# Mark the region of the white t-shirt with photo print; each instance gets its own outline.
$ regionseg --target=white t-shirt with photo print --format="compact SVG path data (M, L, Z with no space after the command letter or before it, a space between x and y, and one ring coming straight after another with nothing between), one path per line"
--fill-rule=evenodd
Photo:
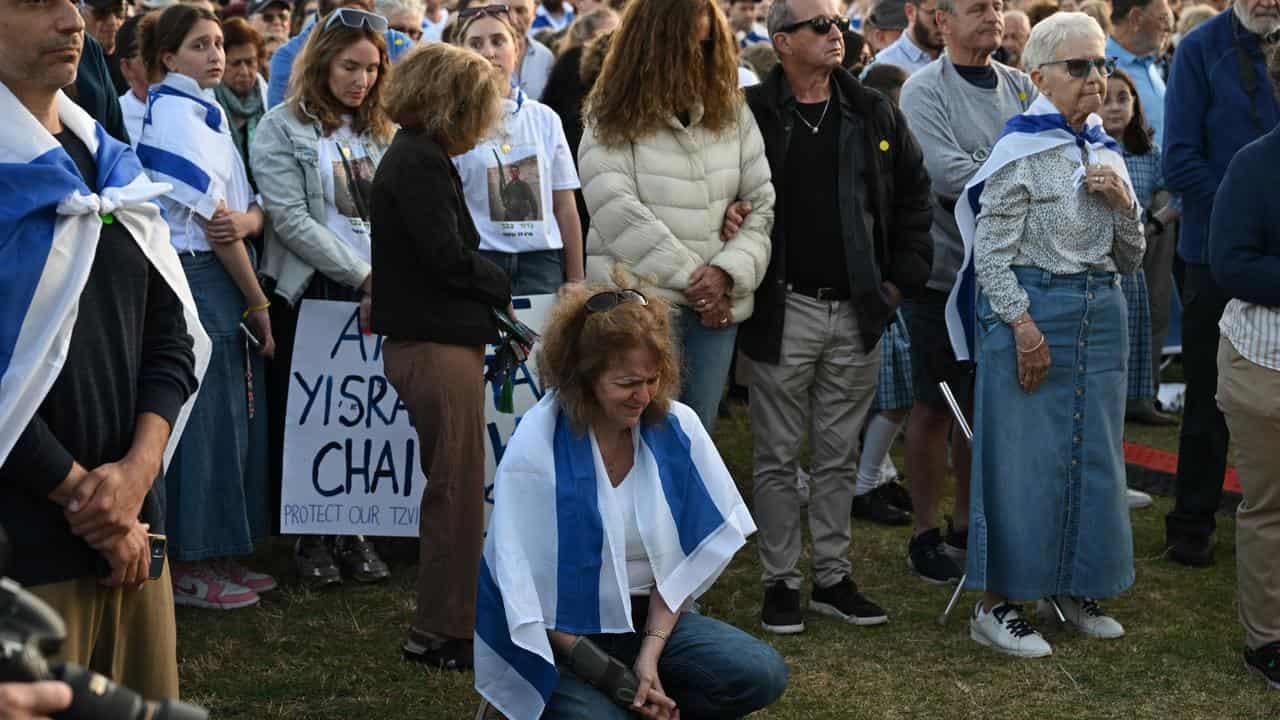
M518 253L562 249L563 242L552 208L553 191L579 189L580 183L559 116L547 106L530 99L517 89L513 98L505 101L506 111L502 125L470 151L453 159L463 183L468 208L481 238L480 249L508 253Z
M348 118L347 123L320 141L318 151L322 189L325 199L327 227L364 260L371 263L371 235L368 215L372 194L372 185L375 169L373 162L359 136L351 130Z

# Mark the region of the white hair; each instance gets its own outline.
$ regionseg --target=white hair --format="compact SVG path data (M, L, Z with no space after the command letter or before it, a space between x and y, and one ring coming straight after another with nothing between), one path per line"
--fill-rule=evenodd
M389 18L399 13L407 10L415 12L425 12L424 3L420 0L375 0L374 5L374 12L385 17Z
M1056 60L1059 47L1066 41L1080 38L1097 39L1105 42L1106 36L1097 21L1088 15L1078 12L1060 12L1054 14L1035 25L1022 54L1023 66L1029 71Z
M1245 0L1234 0L1232 9L1242 25L1250 32L1259 35L1266 35L1280 28L1280 20L1274 16L1261 18L1256 17Z
M1029 29L1030 27L1030 23L1029 16L1023 11L1014 9L1014 10L1003 11L1003 15L1006 25L1008 25L1011 19L1017 18L1021 22L1026 24Z

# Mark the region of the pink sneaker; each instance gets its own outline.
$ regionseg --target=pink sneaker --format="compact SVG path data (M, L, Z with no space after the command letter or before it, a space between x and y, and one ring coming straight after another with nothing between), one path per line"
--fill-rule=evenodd
M231 558L221 558L209 562L214 571L234 584L245 587L259 594L265 593L277 589L278 585L274 578L269 575L252 571Z
M175 605L212 609L227 610L243 608L257 604L261 600L255 591L234 583L217 573L207 561L195 563L172 563L172 573Z

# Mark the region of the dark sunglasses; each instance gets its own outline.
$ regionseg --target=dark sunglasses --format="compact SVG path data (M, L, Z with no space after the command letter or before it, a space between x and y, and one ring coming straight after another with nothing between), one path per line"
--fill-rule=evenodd
M508 5L502 4L492 4L494 5L472 6L458 12L458 16L459 20L475 17L480 17L506 15L510 15L510 9Z
M587 314L601 313L610 311L619 305L628 302L637 302L646 307L648 305L646 297L638 291L630 289L624 289L615 291L604 291L591 296L586 302L585 307Z
M1116 70L1117 60L1113 58L1096 58L1090 59L1076 58L1050 62L1041 64L1040 67L1060 64L1065 65L1068 72L1073 78L1084 78L1088 77L1092 69L1097 69L1102 78L1106 78L1112 76Z
M850 18L841 15L836 17L816 16L810 19L789 24L780 28L778 32L789 33L797 31L803 27L807 27L819 35L826 35L833 25L842 33L848 31L850 27Z
M371 31L378 34L385 34L388 29L388 20L383 16L356 8L350 7L344 7L335 10L331 13L325 23L323 30L327 31L335 22L339 22L344 26L356 29L367 28Z

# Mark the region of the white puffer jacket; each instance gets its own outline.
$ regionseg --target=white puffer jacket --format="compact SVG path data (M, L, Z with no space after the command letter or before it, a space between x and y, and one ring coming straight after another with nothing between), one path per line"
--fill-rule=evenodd
M619 146L600 145L590 125L585 129L579 151L579 170L591 222L586 247L586 275L590 282L611 282L615 265L654 288L670 302L687 305L683 293L694 270L708 264L722 269L734 280L731 292L733 321L738 324L751 316L755 289L763 279L769 263L775 194L762 136L745 101L739 104L737 125L717 134L700 127L702 107L693 109L688 129L673 117L667 127L636 142ZM738 199L751 202L752 211L736 236L726 244L719 235L727 207Z

